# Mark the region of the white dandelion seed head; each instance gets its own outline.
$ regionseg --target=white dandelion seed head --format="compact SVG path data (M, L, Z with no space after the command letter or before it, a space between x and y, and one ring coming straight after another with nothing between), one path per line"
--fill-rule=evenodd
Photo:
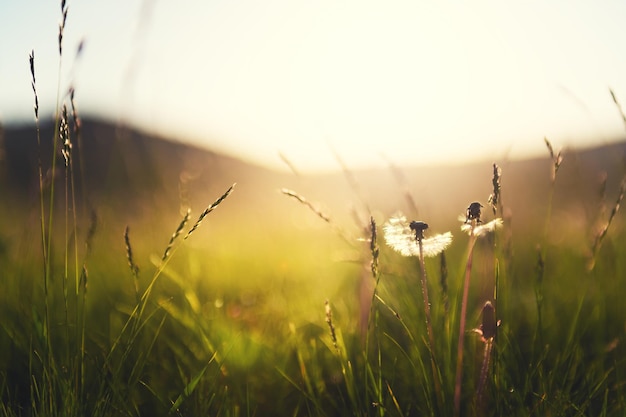
M437 255L447 248L451 244L452 240L452 235L450 231L445 233L436 235L422 240L423 249L423 253L424 257L432 257Z
M495 230L503 225L503 222L501 218L497 218L487 223L481 224L474 226L470 223L463 223L461 226L461 230L471 235L473 230L473 234L478 237L482 236L495 231Z
M387 223L383 226L385 240L388 245L403 256L420 256L420 251L419 242L416 238L416 231L410 228L410 223L403 214L398 214L389 219ZM452 235L449 231L445 233L436 235L431 237L421 239L423 257L430 257L435 256L440 253L452 243Z

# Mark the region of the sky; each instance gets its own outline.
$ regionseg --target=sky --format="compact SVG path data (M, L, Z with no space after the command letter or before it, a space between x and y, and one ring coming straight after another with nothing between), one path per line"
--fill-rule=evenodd
M68 11L61 59L58 50L58 25L61 19L61 3L49 0L10 0L0 3L0 122L7 124L34 120L28 56L34 49L37 88L42 118L51 116L72 85L79 113L134 126L146 131L222 152L271 168L287 169L284 158L301 172L339 169L337 155L350 168L395 165L451 164L477 160L499 161L546 154L544 136L557 148L597 146L622 140L626 131L609 89L626 105L626 2L621 0L593 1L486 1L254 0L186 0L177 2L158 0L67 0Z

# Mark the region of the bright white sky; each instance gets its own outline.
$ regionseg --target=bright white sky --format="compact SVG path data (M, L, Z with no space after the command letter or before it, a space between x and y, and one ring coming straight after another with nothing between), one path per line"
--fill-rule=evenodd
M271 167L284 168L279 151L301 171L338 167L334 151L352 168L369 165L440 163L546 154L543 138L547 136L556 147L604 144L623 138L624 126L609 94L610 87L626 106L626 1L491 1L245 0L140 1L136 0L70 0L61 71L61 92L74 83L77 105L83 114L99 115L114 121L124 121L153 132L202 145ZM60 3L50 0L13 0L0 3L0 121L33 120L28 54L35 49L37 84L42 114L51 115L55 108L59 67L57 44ZM78 62L74 51L82 38L86 44Z

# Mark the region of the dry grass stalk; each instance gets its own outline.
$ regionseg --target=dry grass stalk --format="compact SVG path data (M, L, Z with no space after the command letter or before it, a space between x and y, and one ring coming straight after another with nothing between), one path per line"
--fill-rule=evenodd
M173 247L175 241L180 234L187 223L190 217L190 209L188 209L182 220L175 231L172 235L165 250L161 260L164 261L167 259L170 254Z
M133 275L137 278L139 273L139 268L135 262L134 263L132 247L130 242L129 233L129 226L126 226L124 233L124 237L126 252L127 260L131 271Z
M372 290L370 283L365 274L361 280L360 285L360 313L359 315L362 340L367 343L367 337L368 331L371 327L371 321L374 316L373 310L374 302L377 297L379 281L380 281L379 264L379 254L380 252L377 240L377 226L374 218L370 216L370 230L369 247L371 256L370 267L371 275L374 280L374 286Z
M492 208L493 213L494 217L497 216L498 207L501 203L501 180L502 170L498 165L494 163L493 166L493 175L492 179L493 191L489 197L488 202Z
M330 217L324 213L313 204L309 201L303 196L292 190L285 188L281 188L281 193L285 195L295 199L299 202L307 207L315 214L321 219L331 226L336 233L346 242L351 245L353 244L352 239L349 239L343 231L332 221Z
M279 152L279 156L280 158L287 166L296 177L299 177L300 175L299 171L297 170L295 166L284 154Z
M552 145L548 139L544 138L545 143L549 151L552 163L551 176L550 189L548 197L548 206L545 220L543 236L543 241L547 243L547 239L549 232L552 214L553 203L553 199L555 188L556 176L561 165L563 161L563 157L560 150L558 153L555 153ZM544 250L548 246L544 246Z
M75 102L75 91L73 87L71 87L69 93L70 95L71 113L74 125L73 127L74 133L77 137L79 135L81 127L81 124L80 119L78 115L77 108Z
M41 137L40 130L39 107L39 103L36 85L35 66L35 57L34 50L32 50L29 56L29 64L31 76L31 85L34 96L34 109L36 129L37 145L37 152L38 174L39 185L41 233L42 237L42 245L44 264L44 271L47 267L47 244L44 212L44 195L43 197L44 184L43 167L41 151Z
M86 294L87 284L88 272L86 267L87 261L91 253L93 240L95 235L97 231L98 219L96 211L92 210L91 212L90 221L85 240L85 253L82 267L80 276L79 283L82 287Z
M58 43L59 55L60 56L62 56L62 43L65 26L67 18L68 8L66 5L66 0L61 0L61 6L62 18L61 23L59 23Z
M543 138L548 149L553 163L552 170L551 179L553 183L556 179L556 175L563 161L563 159L560 149L556 154L551 143L547 138Z
M330 334L333 345L337 350L339 350L336 333L332 317L332 311L328 300L326 300L325 303L325 314L326 320L325 318L327 325L328 325Z
M231 194L235 187L236 183L233 183L225 193L203 211L196 222L192 227L187 233L184 238L185 241L199 226L205 217L211 212L220 204Z
M65 104L62 107L62 110L59 129L60 138L62 142L62 146L61 152L64 158L66 168L69 168L71 161L71 155L72 145L69 130L67 108Z
M370 240L370 252L372 256L371 267L372 275L376 280L379 276L379 271L378 267L379 263L379 247L377 241L377 231L376 222L372 216L370 219L370 229L371 233Z
M329 216L324 213L310 202L303 196L294 191L289 189L284 188L280 191L284 194L295 199L313 211L316 215L327 223L332 225L332 222Z
M609 215L608 219L604 223L595 234L591 249L591 258L588 265L589 270L593 269L595 265L595 261L597 254L613 220L615 216L619 210L621 206L622 201L626 192L626 177L621 181L619 193Z
M133 255L132 247L130 242L129 233L129 226L126 226L124 234L124 237L126 252L127 259L129 267L133 276L135 295L138 303L140 299L139 290L139 269L138 265L134 262Z
M39 105L37 92L36 87L36 82L34 62L34 49L29 56L29 60L31 76L31 85L34 95L35 102L34 107L35 117L37 124L39 120Z
M612 99L617 108L624 123L624 124L626 128L626 114L625 114L621 105L612 89L609 89Z

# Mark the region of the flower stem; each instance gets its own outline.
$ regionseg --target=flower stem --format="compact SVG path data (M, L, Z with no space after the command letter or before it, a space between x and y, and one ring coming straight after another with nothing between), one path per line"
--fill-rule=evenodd
M419 248L420 254L419 258L421 287L424 305L425 317L428 335L428 340L431 365L435 387L436 396L440 407L443 407L443 401L441 383L439 376L438 368L436 363L434 351L435 343L433 330L427 284L425 265L424 260L422 239L418 239Z
M457 352L457 361L455 381L454 400L454 416L458 417L460 414L461 392L461 388L463 369L464 333L465 335L467 303L469 288L473 257L473 249L476 241L476 237L473 232L476 222L473 218L469 244L468 257L465 271L464 286L461 309L458 345Z

